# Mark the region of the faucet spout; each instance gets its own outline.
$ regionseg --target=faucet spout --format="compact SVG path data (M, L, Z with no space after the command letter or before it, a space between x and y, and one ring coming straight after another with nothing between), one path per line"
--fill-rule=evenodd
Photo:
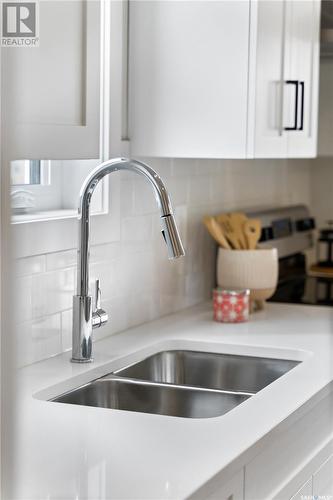
M89 246L90 224L90 205L93 192L102 178L111 173L122 170L128 170L144 176L152 185L156 200L160 210L161 224L161 231L167 246L168 254L170 259L177 258L185 254L174 217L170 198L163 182L159 175L150 167L142 162L135 160L123 158L117 158L105 162L95 168L86 179L81 188L78 213L79 232L78 237L77 286L77 293L73 298L73 335L72 362L92 362L92 329L103 325L108 319L106 312L101 309L100 305L96 306L96 310L92 311L92 298L89 294ZM100 301L100 291L98 282L98 304Z

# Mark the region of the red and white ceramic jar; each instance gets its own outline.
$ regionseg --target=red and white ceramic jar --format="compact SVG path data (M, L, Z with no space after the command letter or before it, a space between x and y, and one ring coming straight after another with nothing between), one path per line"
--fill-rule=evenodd
M224 290L220 288L216 288L213 292L213 300L214 320L219 322L234 323L245 322L249 320L250 304L250 290L247 289L243 290Z

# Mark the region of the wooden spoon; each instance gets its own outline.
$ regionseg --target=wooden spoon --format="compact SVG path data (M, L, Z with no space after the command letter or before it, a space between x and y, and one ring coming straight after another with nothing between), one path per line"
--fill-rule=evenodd
M256 247L261 235L261 221L258 219L248 219L244 222L243 229L244 233L246 237L248 250L249 249L254 250Z
M244 246L243 248L241 239L239 237L239 232L237 228L237 232L231 221L229 214L221 214L216 217L217 221L220 225L226 238L234 249L241 249L246 247Z
M221 227L215 219L216 218L209 216L203 217L203 221L210 234L221 247L227 249L231 249L230 245L227 240L223 232Z
M242 249L247 249L248 245L246 237L244 233L244 223L248 220L247 216L243 213L232 212L229 215L231 223L239 242Z

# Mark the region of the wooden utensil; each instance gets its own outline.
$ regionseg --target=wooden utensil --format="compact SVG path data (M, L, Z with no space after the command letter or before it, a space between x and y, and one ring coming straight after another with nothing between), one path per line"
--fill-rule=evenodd
M247 241L246 237L244 233L244 223L248 220L247 216L243 213L231 212L229 216L231 223L239 242L242 249L246 249L248 248Z
M215 218L211 216L207 216L205 217L204 217L203 221L206 227L211 235L220 246L226 249L231 249L230 245L227 240L223 232L221 227L215 219Z
M247 248L252 250L256 249L258 241L259 241L261 234L261 223L259 219L246 219L243 225L243 230L246 238L247 244Z
M242 237L240 237L240 231L233 225L229 214L221 214L216 217L217 221L220 225L223 231L224 235L230 243L234 249L241 249L246 247L242 243Z

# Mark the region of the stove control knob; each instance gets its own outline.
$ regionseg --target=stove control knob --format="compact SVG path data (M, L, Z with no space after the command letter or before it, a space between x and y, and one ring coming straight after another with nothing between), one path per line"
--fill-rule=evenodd
M315 229L315 219L311 217L308 218L300 219L296 221L296 230L299 232L309 231Z
M261 236L259 241L262 242L268 241L273 239L274 238L273 233L273 229L270 225L269 227L263 227L261 232Z

